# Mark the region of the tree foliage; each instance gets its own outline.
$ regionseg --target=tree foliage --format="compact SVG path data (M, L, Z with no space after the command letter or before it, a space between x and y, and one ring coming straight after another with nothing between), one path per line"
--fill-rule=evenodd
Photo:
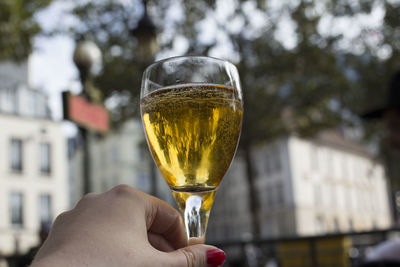
M219 18L224 1L200 1L190 0L180 5L183 18L176 20L170 18L169 7L174 5L171 1L150 1L150 12L160 31L162 51L172 48L176 36L184 37L189 47L181 54L198 54L218 56L218 51L231 48L232 60L239 68L245 95L246 109L245 129L243 138L252 142L270 140L287 133L295 131L302 135L310 135L322 128L332 127L344 121L354 124L354 115L383 102L384 89L389 75L397 67L399 46L399 33L396 27L399 23L399 4L392 1L363 0L358 2L338 1L284 1L279 7L273 6L273 1L227 1L233 6L224 19ZM117 95L123 95L116 119L128 117L137 114L137 104L134 108L132 103L136 103L140 86L141 72L144 67L137 49L137 41L130 33L140 19L142 7L138 1L133 5L126 5L121 2L104 0L96 2L88 2L75 8L73 12L82 21L72 32L88 35L101 47L104 57L104 70L96 81L97 86L103 91L105 98ZM378 5L386 12L382 26L361 28L357 36L350 40L342 33L323 33L320 22L327 16L337 19L356 19L361 16L370 14ZM295 44L288 48L277 36L281 21L289 19L293 25ZM262 14L265 20L257 24L252 21L252 14ZM206 27L216 28L213 33L207 33ZM230 24L239 20L239 26L233 28ZM201 35L209 35L208 41L202 41ZM223 36L226 44L222 45L218 35ZM380 54L386 49L390 56ZM173 21L172 26L168 24L168 19ZM351 44L343 47L344 41ZM209 26L201 27L202 23Z
M4 0L0 2L0 60L9 59L13 59L18 61L26 59L32 51L32 41L34 36L41 32L39 24L35 21L34 16L38 11L48 6L53 0Z

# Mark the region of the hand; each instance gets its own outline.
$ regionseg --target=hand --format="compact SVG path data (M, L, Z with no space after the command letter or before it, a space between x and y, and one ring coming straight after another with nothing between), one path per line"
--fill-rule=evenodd
M206 245L199 245L187 246L187 239L183 224L178 212L165 202L134 189L126 185L120 185L103 194L89 194L79 201L75 208L58 216L52 228L48 238L34 259L32 267L59 266L147 266L175 266L179 267L216 266L221 265L225 259L224 252L214 247Z

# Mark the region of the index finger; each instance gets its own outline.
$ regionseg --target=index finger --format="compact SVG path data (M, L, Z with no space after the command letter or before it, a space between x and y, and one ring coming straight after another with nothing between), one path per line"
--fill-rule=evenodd
M178 249L187 246L188 242L183 222L180 215L178 211L165 202L159 199L154 197L150 197L146 209L146 222L147 230L152 232L158 234L162 235L175 249Z

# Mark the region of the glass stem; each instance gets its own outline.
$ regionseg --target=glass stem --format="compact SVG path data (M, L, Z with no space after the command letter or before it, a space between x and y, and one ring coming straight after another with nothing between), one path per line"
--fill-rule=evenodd
M204 209L202 209L203 204L203 200L200 196L196 195L191 195L193 196L188 197L186 201L186 205L185 209L183 213L184 222L187 234L189 239L194 237L196 238L201 237L205 234L207 221L209 216L209 212L204 212Z
M174 197L178 205L178 207L183 218L189 242L189 244L200 243L205 243L205 237L208 221L216 190L215 189L202 192L184 192L172 191Z

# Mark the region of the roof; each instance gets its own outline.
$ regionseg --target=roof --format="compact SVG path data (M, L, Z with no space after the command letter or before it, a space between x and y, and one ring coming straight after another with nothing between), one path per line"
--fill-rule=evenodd
M372 159L373 156L364 146L357 142L346 137L337 130L326 130L321 132L311 140L318 144L332 147L347 151L361 155Z

